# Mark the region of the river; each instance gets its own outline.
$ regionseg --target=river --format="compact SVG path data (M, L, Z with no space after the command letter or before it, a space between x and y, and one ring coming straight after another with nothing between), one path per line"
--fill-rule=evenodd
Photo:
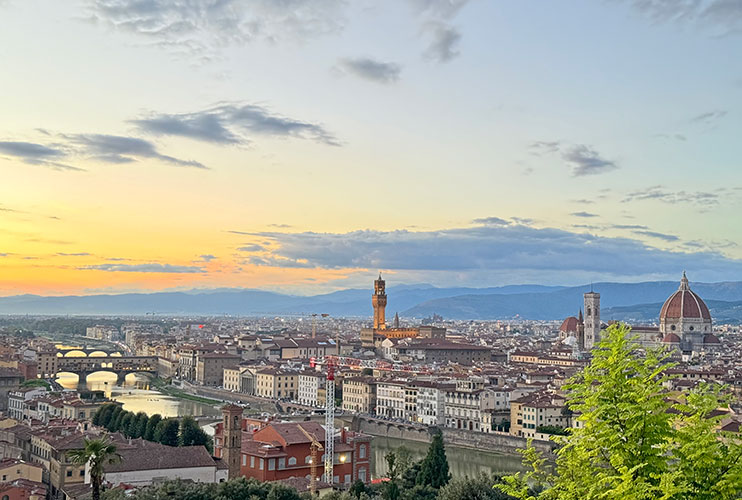
M175 398L149 389L149 380L146 375L136 374L128 374L122 387L116 385L117 379L116 374L105 372L98 372L88 375L86 383L79 385L77 375L63 373L58 376L57 382L67 389L104 391L106 396L123 404L125 410L136 412L143 411L149 415L158 413L164 417L174 417L190 415L199 417L204 416L221 416L220 407L193 401Z
M501 475L523 470L520 456L507 455L498 453L446 446L446 454L452 476L465 476L474 477L481 473ZM425 457L428 449L428 444L419 442L381 437L375 437L372 443L373 457L372 476L376 478L384 476L388 471L385 455L390 451L403 446L408 449L413 460L419 460Z
M147 376L139 374L128 374L123 386L116 385L117 377L114 373L99 372L88 375L86 383L80 385L76 375L63 373L58 376L57 382L67 389L104 391L108 397L122 403L125 410L136 412L143 411L149 415L158 413L164 417L175 417L188 415L199 416L222 416L219 407L193 401L174 398L149 389L149 381ZM520 456L515 456L461 448L447 447L446 451L452 476L474 476L480 473L494 473L501 474L521 470ZM372 477L382 477L387 471L385 456L389 451L404 445L409 451L413 460L424 459L429 444L375 436L372 446L373 459L372 464Z

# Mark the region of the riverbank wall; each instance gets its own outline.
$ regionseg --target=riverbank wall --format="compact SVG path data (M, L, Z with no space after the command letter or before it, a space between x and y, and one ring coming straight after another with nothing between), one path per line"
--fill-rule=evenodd
M481 451L508 454L516 454L519 449L525 449L527 445L527 438L500 433L483 433L457 429L443 428L388 421L355 415L350 419L342 419L352 430L375 436L429 443L433 435L439 432L443 435L444 443L450 446L473 449ZM539 451L549 456L553 456L553 451L556 447L555 443L544 441L532 441L532 446Z

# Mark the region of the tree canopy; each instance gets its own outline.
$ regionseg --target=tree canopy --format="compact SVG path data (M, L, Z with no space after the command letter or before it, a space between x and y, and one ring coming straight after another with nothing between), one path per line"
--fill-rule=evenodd
M702 384L685 394L668 391L663 385L671 378L666 371L674 365L668 362L668 354L661 349L648 349L643 353L626 325L617 324L609 327L595 350L590 364L566 386L569 408L574 411L581 425L571 430L571 435L553 437L562 446L558 449L555 470L547 466L546 460L530 447L524 451L524 462L530 466L529 473L507 476L497 488L518 498L531 500L616 498L680 500L688 499L721 500L738 498L742 490L742 447L739 436L719 431L720 408L728 408L728 398L722 395L721 387ZM536 493L528 486L543 485L543 491Z

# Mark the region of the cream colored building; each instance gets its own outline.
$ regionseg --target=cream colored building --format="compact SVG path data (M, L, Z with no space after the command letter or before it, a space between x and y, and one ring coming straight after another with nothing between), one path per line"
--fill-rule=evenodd
M557 394L544 391L539 391L524 396L515 400L511 400L511 419L510 434L523 437L534 438L539 434L537 429L542 426L555 426L566 428L571 425L571 413L567 410L565 398Z
M347 411L371 414L374 413L376 405L376 381L370 377L345 377L342 383L342 408Z
M298 373L272 368L266 368L256 371L256 395L263 397L274 399L296 399L298 391Z

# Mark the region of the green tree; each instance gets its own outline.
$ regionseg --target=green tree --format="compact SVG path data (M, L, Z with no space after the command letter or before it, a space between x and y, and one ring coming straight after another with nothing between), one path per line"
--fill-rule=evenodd
M85 438L83 449L73 450L67 454L72 463L80 465L89 464L93 500L99 500L105 465L118 462L121 458L117 451L116 445L111 442L106 438L92 440Z
M416 481L420 485L428 485L436 489L446 485L450 478L449 467L442 438L442 434L439 432L434 437L429 447L427 455L421 464L421 468Z
M154 437L154 441L158 442L164 445L173 446L178 446L179 434L179 423L177 419L173 418L168 418L159 422L155 430Z
M132 437L129 433L131 422L137 417L131 412L126 411L121 418L118 427L117 425L117 430L127 437Z
M489 476L481 473L480 475L472 478L468 477L458 477L454 478L446 485L439 490L437 500L508 500L514 498L498 489L492 488L492 485L500 482L500 478L496 476Z
M104 425L109 432L114 432L114 426L119 416L123 411L122 407L118 405L115 405L107 421Z
M162 420L161 414L154 414L150 417L149 417L143 437L145 440L152 441L156 441L155 437L155 432L158 425Z
M111 413L115 405L111 403L106 403L98 408L94 414L92 420L93 425L106 426Z
M541 425L536 428L536 431L540 433L556 435L560 435L564 436L569 434L568 430L562 427L554 425Z
M506 476L497 488L519 499L611 499L615 498L680 500L689 499L705 500L738 498L742 490L742 443L739 436L720 434L717 430L720 416L714 416L714 410L728 406L719 389L701 385L686 396L668 393L662 385L670 378L666 372L673 365L667 362L667 354L660 349L649 349L641 356L640 347L630 335L630 329L621 323L608 328L593 354L590 364L566 386L569 395L568 404L582 424L567 436L552 438L562 445L557 451L556 471L546 467L546 460L531 447L523 451L524 461L529 467L529 473ZM544 489L536 494L528 485L540 484Z
M114 418L113 416L109 425L111 432L116 432L120 431L123 418L131 412L122 409L120 412L115 412L116 414Z
M138 412L131 420L128 427L128 436L132 438L138 438L142 437L146 429L148 418L145 412Z
M279 482L273 483L267 496L265 500L302 500L302 496L298 492L296 489L290 487Z

